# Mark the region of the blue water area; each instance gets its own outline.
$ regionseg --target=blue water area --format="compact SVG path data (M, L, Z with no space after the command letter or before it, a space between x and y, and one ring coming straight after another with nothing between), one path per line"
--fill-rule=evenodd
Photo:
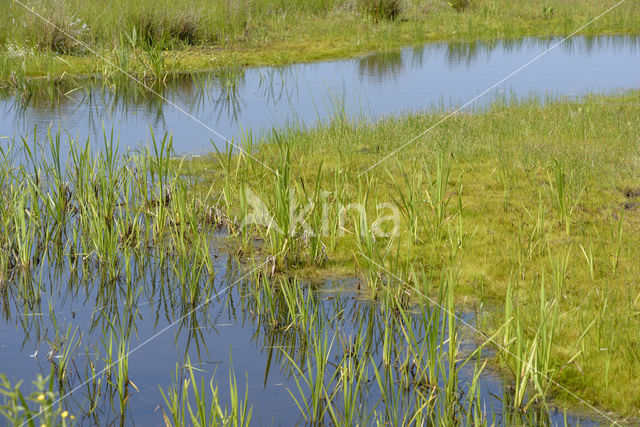
M49 126L60 129L83 140L91 135L93 141L102 141L103 129L115 131L124 149L148 145L151 128L157 136L168 132L173 135L175 151L179 154L200 154L225 145L226 140L238 141L245 133L258 134L293 123L312 125L337 113L346 113L353 117L372 119L388 114L441 108L452 110L465 106L470 109L485 107L497 99L563 97L577 97L591 92L604 93L640 87L640 38L624 36L601 36L597 37L574 37L565 41L558 38L465 43L437 43L351 59L275 67L252 68L240 71L198 73L160 90L162 98L139 87L127 94L113 87L104 87L99 81L60 97L53 102L46 96L35 96L27 103L10 97L0 101L0 135L16 137L32 134L37 127L40 137Z
M0 327L0 349L1 371L12 385L24 380L22 391L26 396L35 389L29 384L39 374L47 376L61 363L60 355L64 348L70 348L67 373L63 382L63 408L76 415L78 422L89 425L158 425L163 424L162 410L169 412L160 390L166 394L174 383L184 384L186 364L194 366L197 382L202 377L210 400L209 382L213 379L223 406L230 405L229 374L233 370L242 398L246 388L254 425L289 425L306 423L293 397L302 402L310 397L306 386L301 393L296 380L302 377L293 365L292 360L306 373L315 369L313 340L328 342L326 382L329 391L338 384L336 373L344 355L358 339L364 344L361 350L348 356L368 365L366 380L359 387L364 420L375 411L385 419L380 390L373 370L383 359L386 319L393 315L372 300L369 292L359 291L353 280L335 280L320 284L302 284L305 303L316 306L320 334L314 335L308 328L292 326L286 320L290 314L275 286L275 317L280 323L271 321L259 307L269 300L246 273L250 270L214 246L215 260L212 272L202 274L196 283L202 294L195 305L185 303L184 290L171 260L161 264L151 256L132 269L131 277L111 280L90 267L73 272L67 268L44 268L38 282L43 288L40 301L34 304L25 303L18 286L3 294ZM535 409L508 418L502 401L510 398L512 380L495 369L486 366L479 378L480 408L489 422L508 425L513 423L544 424L596 425L596 413L570 414L554 409L537 413ZM434 323L424 320L436 307L432 304L411 307L403 324L413 329L420 342L435 338L444 363L443 376L451 370L446 357L450 342L444 313L436 314ZM124 342L117 331L128 330L128 363L129 397L124 417L120 414L116 388L107 384L116 380L118 342ZM473 329L475 314L461 311L457 313L459 330L458 365L486 339ZM476 360L459 367L456 392L463 401L473 379ZM395 395L406 400L399 412L412 410L413 391L396 385L403 373L394 371L398 376L390 383ZM401 362L406 339L400 329L391 334L401 356L392 363L396 370ZM444 395L443 377L433 384L435 396ZM99 378L101 392L94 401L89 395ZM481 355L481 361L495 358L490 346ZM109 357L107 349L112 335L115 354ZM336 408L340 408L341 395L337 394ZM423 353L425 367L431 356ZM50 353L58 344L61 350Z

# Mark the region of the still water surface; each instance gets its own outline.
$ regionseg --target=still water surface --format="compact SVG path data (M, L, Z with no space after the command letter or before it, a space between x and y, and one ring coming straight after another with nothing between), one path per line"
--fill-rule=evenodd
M234 79L217 76L212 73L200 73L193 79L174 84L164 90L165 102L154 95L124 94L101 88L99 81L88 90L77 91L53 103L45 97L36 98L24 108L12 98L0 100L0 135L15 137L33 132L35 126L41 134L49 125L85 140L89 135L95 141L102 141L103 127L119 136L121 147L141 147L148 142L151 127L156 135L171 132L177 154L196 154L212 151L212 142L218 147L224 147L224 138L237 138L249 129L255 134L292 123L312 125L342 110L352 116L372 119L389 114L438 108L454 109L466 103L557 43L559 39L529 39L483 43L438 43L352 59L286 66L247 69ZM485 107L497 98L526 97L575 97L591 92L603 93L640 87L640 40L636 37L576 37L558 46L469 106L473 108ZM202 124L221 134L216 136Z

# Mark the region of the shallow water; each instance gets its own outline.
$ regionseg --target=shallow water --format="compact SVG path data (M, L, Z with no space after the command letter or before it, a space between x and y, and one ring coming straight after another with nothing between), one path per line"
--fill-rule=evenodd
M193 310L182 302L180 286L167 264L162 268L152 262L133 276L133 283L107 281L86 272L78 275L52 271L42 276L45 286L40 307L24 307L18 293L10 290L3 295L0 327L2 371L13 384L24 379L23 393L28 394L32 389L28 383L38 374L49 375L52 362L59 363L55 356L51 362L47 356L55 339L55 330L76 332L72 347L72 366L64 388L70 395L63 407L78 416L81 424L90 425L125 424L162 425L162 409L167 410L160 388L166 393L172 384L177 362L183 368L187 354L207 386L214 373L223 406L229 403L228 382L230 368L234 370L242 398L246 386L255 425L290 425L304 422L290 393L299 396L289 357L303 367L312 355L308 335L295 328L270 325L254 313L257 306L250 288L254 285L238 269L238 264L226 255L218 255L214 266L216 275L205 275L200 282L201 289L209 289L210 295L203 306ZM384 315L366 292L357 291L353 281L334 281L307 289L318 307L319 318L330 342L329 362L338 364L345 349L341 344L360 337L371 343L365 352L355 357L380 361L383 349ZM85 417L79 415L90 406L86 385L88 360L92 360L99 378L106 381L100 370L106 363L105 340L109 340L108 323L128 325L132 332L129 341L129 378L138 390L131 389L125 419L119 417L117 399L111 404L105 388L93 415ZM508 380L487 367L480 379L481 404L488 419L500 424L512 424L504 419L502 399L508 397ZM537 414L533 411L518 422L564 424L565 414L553 410L548 414ZM373 373L361 388L369 412L373 410L380 396ZM473 351L479 341L472 331L462 328L463 338L458 349L461 357ZM461 396L467 391L474 373L474 361L459 369L458 380ZM588 417L570 415L566 418L571 425L595 425ZM414 307L415 332L426 336L427 330L421 329L419 308ZM458 317L472 323L475 315L461 312ZM127 303L131 287L139 292ZM489 349L482 357L492 356ZM446 355L447 345L443 344L442 350ZM223 254L219 247L214 253Z
M34 97L25 108L13 98L0 100L0 135L15 137L32 133L35 126L41 135L49 125L85 140L90 135L93 141L102 141L103 128L113 129L120 138L121 147L140 147L147 143L152 127L156 135L171 132L177 154L196 154L212 151L212 142L218 147L224 147L225 139L237 138L249 130L255 134L292 123L314 124L337 112L373 119L388 114L437 108L455 109L465 104L559 42L558 38L544 39L529 38L521 40L467 43L436 43L389 53L367 55L359 58L279 67L249 68L235 78L216 77L213 73L200 73L195 77L196 85L190 77L163 90L164 102L150 94L122 94L110 88L103 90L97 81L88 89L76 91L52 103L46 96ZM517 97L575 97L591 92L605 92L640 87L640 39L636 37L604 36L600 37L575 37L554 48L471 104L467 108L481 108L498 99Z

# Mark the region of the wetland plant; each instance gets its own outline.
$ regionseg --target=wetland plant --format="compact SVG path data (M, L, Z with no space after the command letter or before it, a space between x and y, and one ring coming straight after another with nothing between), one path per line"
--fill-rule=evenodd
M376 21L385 20L395 20L400 14L403 7L403 0L358 0L358 4L360 9L371 17Z
M399 208L405 218L412 243L418 243L420 216L420 199L423 176L421 173L415 174L402 173L402 182L396 183L390 171L388 172L392 183L392 187L396 194L394 198L394 202Z
M553 349L556 344L557 327L559 318L558 301L558 296L548 299L543 274L540 289L539 313L532 326L535 332L531 338L525 335L526 321L515 298L512 284L508 284L502 332L502 342L498 349L501 358L514 375L513 393L509 400L512 408L523 413L527 412L529 408L546 407L548 394L551 387L557 384L556 378L563 367L571 365L579 353L574 352L596 321L590 324L576 341L563 364L559 364L552 357Z
M169 413L162 409L164 419L166 427L191 425L203 427L213 425L244 427L250 425L252 414L252 410L248 403L248 388L245 392L244 399L240 396L234 371L231 369L229 375L229 389L230 403L229 407L223 407L214 372L209 382L209 388L205 387L204 376L192 364L188 357L183 369L180 369L180 364L177 365L172 387L168 391L160 390ZM200 376L200 382L197 381L197 376Z
M433 173L429 172L429 168L425 168L427 175L426 203L428 208L422 218L422 222L427 235L431 236L432 242L436 242L442 238L444 234L444 227L451 218L449 215L448 208L453 195L457 193L460 198L461 188L458 188L449 194L447 192L451 184L450 179L451 167L450 156L446 151L441 149L436 156L435 167Z
M58 403L58 394L55 388L55 376L53 372L46 377L40 374L33 382L34 390L30 395L26 396L22 393L21 388L22 380L13 386L4 374L0 374L0 414L13 425L27 425L31 427L38 425L60 425L65 426L69 423L74 424L75 417L66 410Z
M553 200L560 222L564 225L567 236L570 234L571 221L574 212L584 192L584 187L580 192L577 197L572 197L571 193L573 182L572 175L568 175L563 161L554 160L552 168L553 172L553 176L549 175L549 181Z
M289 353L284 352L291 365L293 370L292 374L297 388L296 392L289 390L290 394L298 407L305 422L313 424L322 423L331 404L331 396L326 389L331 389L336 378L334 374L329 373L331 351L335 341L335 336L330 336L328 332L313 328L310 333L310 353L306 358L306 365L299 365Z

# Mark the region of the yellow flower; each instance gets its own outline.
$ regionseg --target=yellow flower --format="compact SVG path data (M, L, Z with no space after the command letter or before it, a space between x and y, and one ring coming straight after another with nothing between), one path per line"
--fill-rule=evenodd
M43 394L41 394L37 396L37 401L41 401L45 400L45 395Z
M69 414L68 411L63 411L60 415L63 419L68 417Z

